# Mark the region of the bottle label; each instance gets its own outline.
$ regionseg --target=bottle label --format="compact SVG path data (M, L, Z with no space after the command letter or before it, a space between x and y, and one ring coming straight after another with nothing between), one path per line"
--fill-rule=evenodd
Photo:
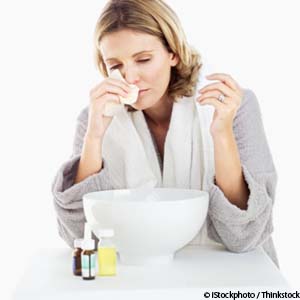
M101 276L112 275L116 275L116 264L117 262L116 251L114 247L99 247L98 250L98 255L99 275Z
M96 258L95 254L92 254L88 255L82 255L82 276L85 277L92 277L96 276Z

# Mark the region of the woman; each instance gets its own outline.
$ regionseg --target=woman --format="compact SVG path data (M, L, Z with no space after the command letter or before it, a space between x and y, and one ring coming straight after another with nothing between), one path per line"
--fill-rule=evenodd
M215 168L214 178L208 187L210 201L206 227L208 236L211 240L221 243L230 251L239 252L249 251L261 245L278 267L278 262L271 235L273 230L272 213L277 176L264 132L259 106L255 95L250 89L242 89L230 75L221 73L211 74L206 79L217 81L196 91L197 84L202 66L200 55L187 44L183 30L175 13L161 0L148 1L120 0L111 0L106 5L96 25L95 34L95 50L97 66L105 79L93 88L90 93L90 105L80 113L74 141L72 157L60 167L52 186L60 236L72 247L74 238L82 237L85 219L82 204L82 196L86 193L101 190L121 188L131 188L125 179L109 166L110 152L102 156L103 144L115 119L103 114L105 105L110 101L120 103L119 96L126 97L130 90L129 83L138 86L140 90L137 102L127 109L127 115L142 114L151 135L161 169L163 173L165 144L172 118L173 107L185 97L196 100L202 107L206 105L215 108L209 130L213 141L213 153ZM116 69L120 71L126 81L115 79L108 77L111 71ZM125 182L118 186L117 182ZM141 130L137 124L136 130ZM202 150L197 147L199 154Z

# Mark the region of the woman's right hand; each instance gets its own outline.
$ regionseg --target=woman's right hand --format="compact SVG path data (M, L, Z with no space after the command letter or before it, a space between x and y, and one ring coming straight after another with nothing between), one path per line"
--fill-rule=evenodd
M111 117L105 116L104 113L105 106L108 101L112 101L120 104L119 96L126 97L130 91L130 87L127 83L117 79L109 78L105 78L102 82L91 89L90 94L90 98L89 113L87 130L86 135L87 136L94 139L103 139L104 134L112 120L113 116Z

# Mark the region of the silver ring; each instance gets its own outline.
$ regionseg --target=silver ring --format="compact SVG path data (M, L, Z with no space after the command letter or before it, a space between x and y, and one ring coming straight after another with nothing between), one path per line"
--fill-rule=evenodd
M221 93L218 98L219 101L223 103L225 99L225 96Z

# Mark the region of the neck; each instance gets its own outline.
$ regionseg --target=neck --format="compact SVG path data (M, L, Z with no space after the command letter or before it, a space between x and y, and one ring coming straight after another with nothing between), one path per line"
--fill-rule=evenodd
M166 96L163 96L157 103L151 107L147 109L143 110L143 112L147 121L148 122L153 126L157 128L164 128L169 126L170 121L172 112L173 104L173 100Z

